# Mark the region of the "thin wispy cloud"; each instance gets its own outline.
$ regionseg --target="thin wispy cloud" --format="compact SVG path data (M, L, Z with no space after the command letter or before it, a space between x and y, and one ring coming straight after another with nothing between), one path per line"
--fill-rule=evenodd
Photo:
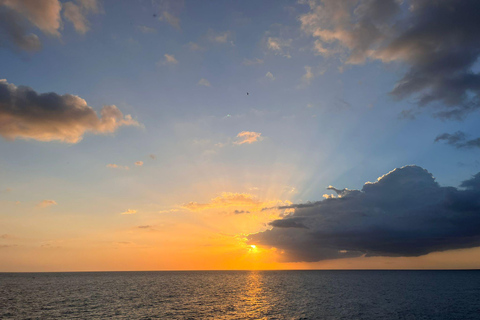
M203 78L201 79L200 79L198 83L197 84L197 85L202 86L210 87L211 85L211 84L207 79Z
M237 136L237 141L234 142L234 144L242 145L243 144L251 144L253 143L261 140L261 133L257 132L249 131L241 131Z
M274 81L276 79L272 73L271 72L267 72L265 76L265 78L271 81Z
M89 23L87 19L87 15L92 13L97 15L100 11L99 3L95 0L76 0L75 2L73 1L67 2L63 4L63 14L66 19L72 23L76 31L81 34L85 34L89 29Z
M136 214L137 212L138 211L133 209L129 209L121 213L123 215L127 215Z
M174 55L168 54L164 54L164 59L158 62L157 65L174 65L178 64L178 62Z
M142 161L137 161L133 164L135 164L135 166L143 166L144 162Z
M246 66L250 66L262 64L264 63L264 60L258 58L252 59L247 59L245 58L242 63Z
M129 170L129 167L128 166L124 166L115 164L107 164L106 167L109 168L116 169L125 170Z
M45 208L53 205L57 205L57 202L54 200L44 200L37 204L38 209L39 208Z

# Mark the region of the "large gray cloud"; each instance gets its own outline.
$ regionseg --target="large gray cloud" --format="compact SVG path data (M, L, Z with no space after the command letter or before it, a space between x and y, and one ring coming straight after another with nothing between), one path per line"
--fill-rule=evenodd
M288 206L283 208L295 209L294 213L270 223L272 229L249 236L249 243L276 248L284 252L283 256L286 261L316 261L365 255L370 256L420 256L431 252L480 246L480 173L460 185L460 189L452 187L441 187L430 173L418 166L406 166L394 170L383 176L373 183L367 182L361 190L336 189L338 197L312 203Z
M119 126L140 125L129 115L124 116L115 105L105 106L101 109L99 118L93 108L87 105L85 100L77 96L68 94L60 95L52 92L39 94L29 87L12 85L5 80L0 80L0 135L7 139L13 140L17 138L45 141L57 140L70 143L75 143L81 140L85 132L100 133L110 133L115 131Z
M480 0L411 0L407 1L387 0L326 0L316 1L307 1L312 9L300 18L303 30L315 38L315 50L322 55L340 54L347 48L346 62L352 64L361 64L367 59L376 59L386 62L399 61L405 63L409 68L390 93L399 99L415 96L420 107L428 105L434 107L434 115L443 118L460 119L480 107L480 75L471 69L480 55L480 20L477 15L480 10Z

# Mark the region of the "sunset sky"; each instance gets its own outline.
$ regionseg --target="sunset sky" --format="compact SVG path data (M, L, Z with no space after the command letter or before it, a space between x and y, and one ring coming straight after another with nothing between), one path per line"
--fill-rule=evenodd
M246 269L480 268L480 95L480 18L480 1L422 0L224 1L0 0L0 272L39 271Z

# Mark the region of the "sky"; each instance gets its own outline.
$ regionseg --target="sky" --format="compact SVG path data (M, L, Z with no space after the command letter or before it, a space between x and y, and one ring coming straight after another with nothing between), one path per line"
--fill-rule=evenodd
M477 60L480 54L480 2L473 0L372 0L226 1L0 0L0 272L142 270L292 269L445 269L480 268L480 66Z

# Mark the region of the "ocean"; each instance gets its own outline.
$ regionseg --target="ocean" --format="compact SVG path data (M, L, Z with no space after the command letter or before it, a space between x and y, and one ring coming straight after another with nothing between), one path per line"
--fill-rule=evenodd
M0 273L0 319L480 319L480 271L164 271L154 272L90 272L68 273Z

